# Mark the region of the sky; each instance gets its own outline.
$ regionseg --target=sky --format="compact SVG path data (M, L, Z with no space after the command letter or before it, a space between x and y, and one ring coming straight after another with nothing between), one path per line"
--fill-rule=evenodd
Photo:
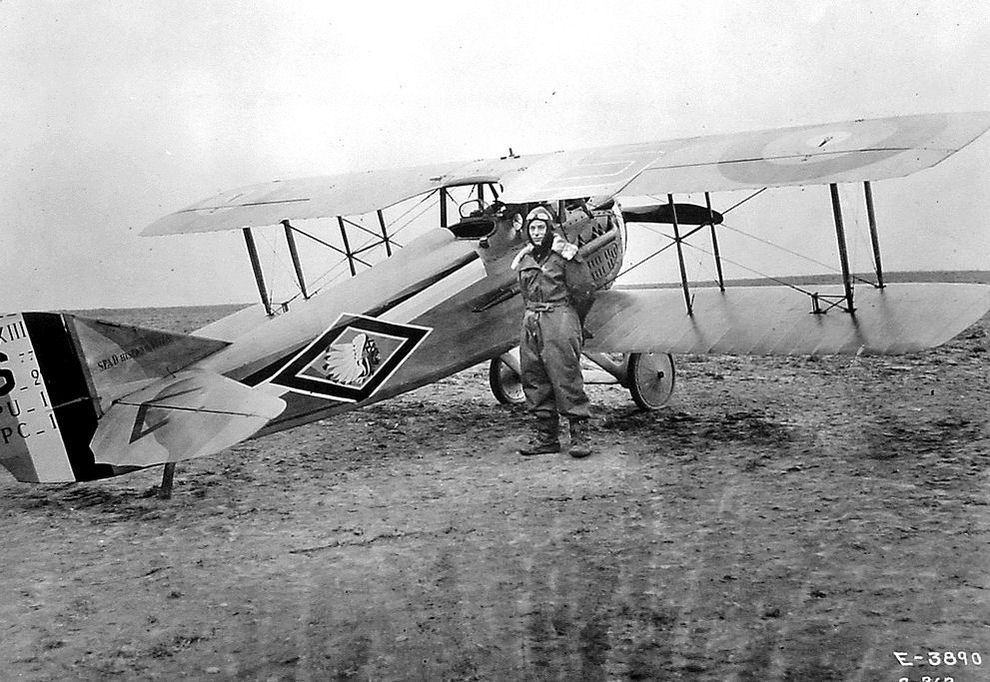
M138 233L157 218L226 189L276 179L460 160L592 146L916 113L990 110L990 6L978 1L742 1L433 3L89 0L0 0L0 307L2 311L203 304L257 300L253 278L239 233L141 238ZM932 170L874 186L886 269L990 269L990 133ZM806 250L819 261L837 262L827 187L770 191L733 214L732 224L759 238ZM733 232L722 252L772 275L817 269L803 262ZM843 189L854 231L864 222L860 188ZM854 268L869 267L868 243L859 231L851 240ZM668 280L676 266L669 262L637 277ZM689 261L693 276L706 277L707 260L697 253ZM716 207L729 206L741 197L715 195ZM649 236L633 249L648 249Z

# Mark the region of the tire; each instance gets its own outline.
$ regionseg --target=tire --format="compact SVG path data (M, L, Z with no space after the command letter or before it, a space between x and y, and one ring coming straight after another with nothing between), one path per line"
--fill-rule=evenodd
M668 402L673 393L675 384L675 371L672 355L664 353L631 353L629 357L627 375L628 388L636 405L646 411L658 410Z
M519 405L525 403L525 398L520 378L516 371L506 363L499 356L490 360L489 373L489 382L492 393L499 403L507 405ZM518 357L518 350L512 350L511 353ZM518 358L516 364L518 365Z

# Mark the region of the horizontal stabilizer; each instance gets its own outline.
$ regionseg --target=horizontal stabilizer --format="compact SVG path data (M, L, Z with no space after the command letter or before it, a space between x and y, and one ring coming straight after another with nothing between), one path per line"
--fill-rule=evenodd
M217 374L190 370L160 381L118 400L102 418L91 443L97 462L121 466L149 466L216 453L249 437L285 409L284 401Z
M856 288L854 295L855 314L850 314L835 306L825 314L813 314L810 296L783 286L728 287L724 293L715 288L692 289L693 315L687 315L683 293L679 288L610 290L599 295L585 325L594 335L586 344L587 352L650 352L791 355L845 353L900 354L918 351L944 344L990 311L990 285L943 283L888 284L884 289ZM821 294L842 294L840 288L823 289Z
M228 346L228 342L64 314L63 318L77 341L91 381L101 402L107 403L133 390L135 383L168 376Z

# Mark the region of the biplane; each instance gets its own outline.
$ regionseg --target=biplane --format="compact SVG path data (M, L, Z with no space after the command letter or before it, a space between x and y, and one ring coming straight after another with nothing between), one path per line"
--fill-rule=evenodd
M551 209L569 241L579 245L601 291L587 320L586 356L629 390L641 408L662 407L673 387L673 354L907 353L943 344L990 310L990 286L943 283L888 284L884 281L871 182L918 172L940 162L987 131L990 113L908 116L616 146L399 169L267 183L225 192L162 218L144 230L143 235L185 235L223 230L242 231L262 301L186 335L55 312L24 312L0 316L0 463L22 482L86 481L215 453L242 441L385 400L488 360L493 392L505 403L519 400L517 366L512 354L522 309L510 263L523 244L522 219L537 204ZM841 280L837 287L733 286L723 279L718 239L724 213L713 207L712 193L797 185L829 186ZM662 224L679 263L680 286L633 288L618 285L630 226ZM865 284L855 282L848 262L839 184L863 183L875 269ZM263 227L284 234L299 291L281 304L270 299L253 234ZM317 287L306 279L296 244L302 237L335 250L351 276ZM718 271L718 287L693 287L685 271L683 249L693 240L706 240ZM384 214L405 202L436 213L437 223L415 239L404 240ZM328 220L338 242L308 225ZM677 195L704 194L705 203L676 201ZM656 197L653 203L628 204L626 197ZM370 248L385 255L372 263Z

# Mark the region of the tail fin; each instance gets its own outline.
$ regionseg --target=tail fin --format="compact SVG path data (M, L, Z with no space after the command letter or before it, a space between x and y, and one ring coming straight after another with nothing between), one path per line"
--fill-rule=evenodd
M124 473L135 468L96 463L90 447L99 420L112 401L159 377L173 373L229 345L224 342L105 322L61 313L20 313L0 316L0 463L20 481L41 482L66 482L92 480Z

